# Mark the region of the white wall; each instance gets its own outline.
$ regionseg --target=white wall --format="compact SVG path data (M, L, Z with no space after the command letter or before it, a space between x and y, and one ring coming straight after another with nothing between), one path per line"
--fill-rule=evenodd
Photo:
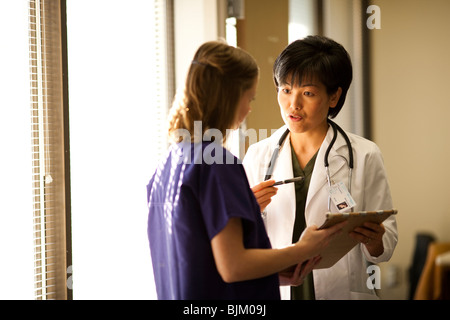
M219 31L218 14L218 5L219 1L205 0L174 0L175 36L175 61L176 83L176 88L183 87L187 70L196 51L200 45L206 41L217 40Z
M446 0L425 1L421 0L375 0L371 2L381 8L381 30L370 30L372 59L373 137L383 152L386 166L390 180L394 204L399 209L398 218L399 241L396 251L390 262L383 265L383 271L393 267L399 270L399 284L391 288L385 286L384 297L392 299L406 299L408 290L407 271L412 261L416 233L423 231L431 232L441 241L450 241L450 195L448 189L450 178L450 172L447 168L450 161L450 127L447 122L450 117L450 103L447 95L450 70L449 54L450 48L450 21L447 16L450 11L450 1Z
M345 130L364 136L364 111L365 107L363 97L363 78L362 43L361 22L360 10L361 4L360 0L323 0L323 31L325 36L329 37L343 45L346 49L351 57L353 69L353 78L352 83L348 92L344 106L337 117L336 122L342 126Z

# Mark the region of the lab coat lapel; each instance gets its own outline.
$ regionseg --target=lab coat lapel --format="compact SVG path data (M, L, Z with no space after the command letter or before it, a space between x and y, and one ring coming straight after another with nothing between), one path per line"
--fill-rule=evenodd
M315 224L319 224L323 221L309 221L309 213L317 211L325 213L328 208L328 186L327 175L324 160L326 151L333 137L333 130L330 125L326 136L318 152L308 192L305 213L305 217L308 224L314 223ZM346 162L341 156L348 157L342 152L344 146L346 151L347 150L345 141L339 133L337 138L329 153L330 173L331 179L341 170L343 169ZM340 159L339 161L331 161L332 159ZM336 156L340 156L341 157L336 158ZM312 215L316 217L319 215Z
M283 212L282 218L280 215L275 215L275 212L271 213L268 213L268 219L277 219L277 223L272 223L272 225L278 225L282 226L280 230L284 230L281 236L282 240L281 243L286 243L292 240L292 233L286 232L286 226L293 226L295 219L295 212L296 204L295 189L294 182L277 187L283 190L283 192L278 192L278 194L272 198L272 202L270 206L278 210ZM272 178L278 181L293 178L292 159L290 141L290 137L288 134L280 150L279 156L275 166L274 174Z
M277 180L283 180L293 178L293 172L292 161L290 141L290 135L289 133L284 141L280 150L278 159L276 163L276 167L274 173L273 179Z

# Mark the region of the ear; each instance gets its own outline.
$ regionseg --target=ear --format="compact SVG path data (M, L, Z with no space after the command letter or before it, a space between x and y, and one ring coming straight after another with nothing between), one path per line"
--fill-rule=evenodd
M339 100L342 93L342 88L340 87L339 86L335 93L331 94L330 97L330 108L335 108Z

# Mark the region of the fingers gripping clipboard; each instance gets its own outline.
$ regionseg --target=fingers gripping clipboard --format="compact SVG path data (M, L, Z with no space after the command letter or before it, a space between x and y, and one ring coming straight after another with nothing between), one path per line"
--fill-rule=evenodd
M387 219L390 215L397 214L396 208L391 210L365 211L345 213L327 213L325 222L318 229L324 229L332 226L340 222L347 220L348 222L342 230L342 232L333 238L321 254L322 260L313 268L316 269L330 268L360 242L349 237L349 233L359 226L362 226L364 222L371 222L380 223Z

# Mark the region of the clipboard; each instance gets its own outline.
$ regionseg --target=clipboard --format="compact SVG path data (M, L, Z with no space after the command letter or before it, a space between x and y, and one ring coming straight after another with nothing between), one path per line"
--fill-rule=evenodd
M331 267L352 249L360 242L349 237L349 233L359 226L362 226L364 222L371 222L380 223L382 222L392 215L398 214L396 209L389 210L365 211L345 213L327 213L325 222L318 229L324 229L343 221L348 220L348 222L343 228L341 233L331 240L327 248L326 248L320 254L322 258L320 262L313 269L322 269Z

